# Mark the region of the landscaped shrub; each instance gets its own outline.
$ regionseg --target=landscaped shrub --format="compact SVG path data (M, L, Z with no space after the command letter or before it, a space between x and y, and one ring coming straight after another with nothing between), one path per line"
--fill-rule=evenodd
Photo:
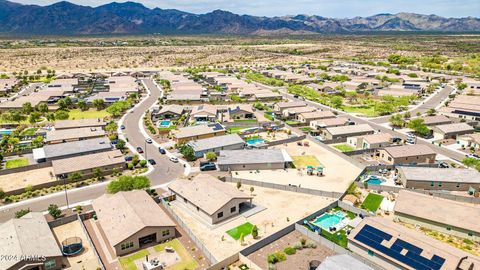
M276 259L275 253L271 253L273 254L269 254L267 257L267 260L269 264L274 264L278 262L277 257Z
M296 249L292 247L286 247L284 250L284 252L288 255L292 255L296 253Z

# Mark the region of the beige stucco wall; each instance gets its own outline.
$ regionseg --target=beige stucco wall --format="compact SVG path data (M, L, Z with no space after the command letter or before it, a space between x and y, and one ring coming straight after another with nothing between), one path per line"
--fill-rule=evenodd
M43 261L34 260L30 261L26 261L24 260L19 262L13 266L6 270L15 270L20 269L25 270L34 269L38 266L41 270L45 270L45 266L44 263L53 259L55 259L56 263L56 266L48 269L49 270L57 270L62 269L62 257L48 257Z
M430 220L428 220L408 215L403 213L395 212L395 218L403 222L421 226L441 233L452 235L463 238L469 239L475 241L480 241L480 232L473 232L460 228L440 223ZM474 235L470 236L467 234L471 233ZM447 231L447 227L452 229Z
M249 202L249 200L241 199L233 199L212 215L212 223L214 224L222 221L232 217L238 215L239 213L240 204L244 202ZM221 213L219 212L223 212L223 217L219 218L218 217L218 213ZM230 212L232 207L236 208L234 212Z
M175 237L175 227L148 227L141 230L125 240L118 244L113 247L117 256L120 256L140 249L139 242L139 238L155 233L156 233L156 237L157 243ZM133 242L133 247L121 251L121 245L127 243L131 243L129 242ZM171 232L166 236L162 236L162 231L167 230Z

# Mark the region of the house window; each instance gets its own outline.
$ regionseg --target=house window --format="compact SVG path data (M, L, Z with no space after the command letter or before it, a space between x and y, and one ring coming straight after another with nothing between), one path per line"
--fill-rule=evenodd
M431 184L432 188L435 184L435 182L432 181Z
M391 161L393 159L390 157L388 157L388 161Z
M459 188L460 187L460 183L457 183L456 187Z
M217 215L217 218L222 218L223 216L223 212L219 212Z
M470 232L469 231L468 236L472 237L474 235L472 234L474 233Z
M126 248L125 245L126 244L121 244L121 250L124 250Z
M438 185L440 187L442 187L442 182L439 182Z
M199 207L197 205L196 209L197 207L197 211L200 211Z
M44 265L45 265L45 269L50 269L55 267L56 266L56 262L55 259L51 259L51 260L46 261Z
M451 227L447 227L447 229L446 227L447 231L451 231Z
M166 230L162 231L162 236L164 237L170 235L170 230Z
M368 255L370 256L374 256L374 252L372 250L368 250Z
M237 212L236 211L236 206L235 206L230 209L231 213Z

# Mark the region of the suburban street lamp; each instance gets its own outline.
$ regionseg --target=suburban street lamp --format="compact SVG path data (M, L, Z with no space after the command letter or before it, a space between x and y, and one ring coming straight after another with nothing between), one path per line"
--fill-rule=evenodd
M64 185L65 197L66 201L67 209L69 209L69 205L68 196L66 179L64 176Z

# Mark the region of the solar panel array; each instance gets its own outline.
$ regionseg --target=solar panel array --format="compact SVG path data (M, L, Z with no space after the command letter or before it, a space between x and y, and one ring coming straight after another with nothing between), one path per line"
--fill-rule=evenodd
M354 238L356 240L380 252L417 270L440 270L445 261L445 259L439 256L435 255L430 259L428 259L420 255L423 249L397 238L391 247L387 247L381 244L383 240L389 241L392 237L391 235L375 228L367 224L366 223ZM403 250L407 250L404 256L402 253Z
M214 132L215 131L223 130L224 129L222 125L218 123L213 123L215 124L208 125L213 128Z

